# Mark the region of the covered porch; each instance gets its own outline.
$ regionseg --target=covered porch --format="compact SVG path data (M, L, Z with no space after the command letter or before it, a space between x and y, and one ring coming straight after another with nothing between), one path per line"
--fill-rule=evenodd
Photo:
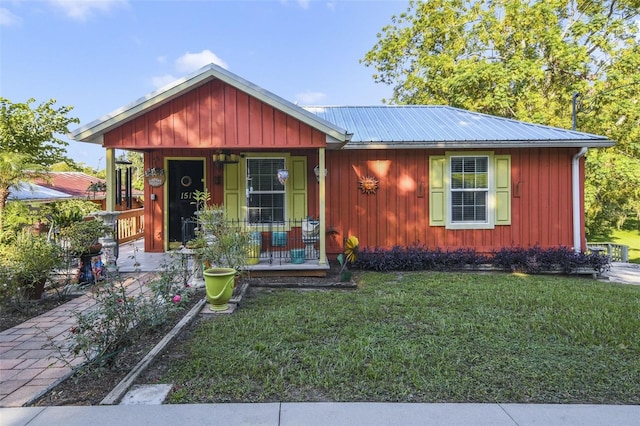
M184 268L186 281L202 279L194 272L194 251L182 248L163 252L148 252L144 250L145 243L143 238L120 244L117 265L120 273L143 272L157 272L165 265L173 261L182 263ZM292 263L286 256L282 255L275 260L264 257L259 259L257 263L246 266L246 272L252 276L313 276L320 277L325 276L330 268L329 262L320 265L319 259L310 259L302 263Z

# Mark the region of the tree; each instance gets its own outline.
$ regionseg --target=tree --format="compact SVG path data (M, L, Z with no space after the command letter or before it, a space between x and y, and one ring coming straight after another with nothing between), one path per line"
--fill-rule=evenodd
M52 99L33 108L31 106L36 100L30 99L25 103L13 103L7 99L0 97L0 232L2 228L2 217L11 186L25 179L28 170L32 175L41 174L43 170L60 161L74 163L66 155L66 147L69 143L60 139L55 135L68 133L68 124L80 122L77 118L66 117L72 107L53 108L56 100Z
M640 175L638 145L640 76L637 19L640 14L640 0L474 0L431 0L427 2L411 1L406 12L392 18L392 24L384 27L378 35L378 41L362 60L364 64L375 68L374 81L393 86L393 96L384 102L403 104L444 104L489 114L560 127L571 128L571 101L574 92L580 93L583 99L579 130L605 135L619 142L613 149L590 151L587 163L587 201L587 212L605 212L607 222L614 223L623 210L640 205L640 193L618 192L614 210L604 209L593 178L607 179L607 184L597 183L601 188L638 185L632 177ZM630 173L603 173L603 166L615 171L622 164ZM603 214L587 214L588 220L597 220L603 225ZM629 196L629 203L621 200Z

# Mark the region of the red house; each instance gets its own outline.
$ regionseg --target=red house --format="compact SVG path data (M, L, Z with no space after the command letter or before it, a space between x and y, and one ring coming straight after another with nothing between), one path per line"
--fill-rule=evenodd
M143 151L146 170L163 169L165 183L145 187L145 251L162 252L183 239L184 221L193 214L192 194L196 190L209 189L213 203L224 204L230 215L260 237L261 257L273 265L274 253L287 252L286 266L294 268L299 262L291 249L305 247L304 263L326 268L327 256L342 252L344 238L356 234L362 247L387 247L417 243L445 249L471 247L483 253L506 246L570 246L580 251L585 248L583 199L584 155L588 148L612 146L613 142L601 136L532 124L440 106L300 107L213 64L179 80L73 132L74 140L100 144L107 149L108 181L114 170L114 149Z

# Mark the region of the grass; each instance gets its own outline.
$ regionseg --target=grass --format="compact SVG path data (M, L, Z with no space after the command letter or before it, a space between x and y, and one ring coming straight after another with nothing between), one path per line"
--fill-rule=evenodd
M587 238L589 242L611 242L629 246L629 262L640 264L640 227L637 219L629 219L625 222L625 226L620 230L614 229L610 236L595 236Z
M202 320L180 350L185 351L179 362L173 364L162 380L175 385L169 403L300 401L506 402L640 404L640 287L602 283L581 278L497 274L431 273L382 274L367 273L360 276L358 291L255 290L235 315Z

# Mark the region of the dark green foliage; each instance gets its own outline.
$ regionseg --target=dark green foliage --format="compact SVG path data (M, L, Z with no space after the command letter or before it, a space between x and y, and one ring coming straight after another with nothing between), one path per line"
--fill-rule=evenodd
M531 274L561 270L564 273L571 273L580 268L589 268L600 273L609 269L610 259L605 255L578 253L567 247L543 248L536 246L530 248L514 247L503 248L489 256L479 253L469 248L450 251L444 251L438 248L430 249L424 246L412 246L404 247L396 246L390 249L366 248L361 250L357 260L354 264L354 268L383 272L390 271L418 271L422 270L437 271L446 271L464 269L476 269L481 265L489 265L502 270L527 273Z

